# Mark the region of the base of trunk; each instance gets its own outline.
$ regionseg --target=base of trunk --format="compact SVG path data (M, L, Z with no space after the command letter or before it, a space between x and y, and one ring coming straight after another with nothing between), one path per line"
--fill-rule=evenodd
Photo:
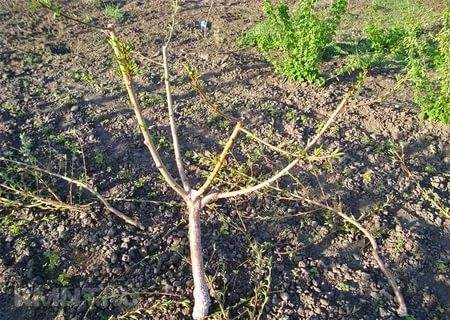
M197 320L204 319L208 314L210 304L210 298L207 284L202 252L200 215L202 209L200 201L196 201L188 204L189 210L189 233L190 253L194 285L193 296L194 298L193 319Z
M204 291L197 290L199 291L197 293L195 289L194 290L194 304L193 311L192 315L193 319L198 320L204 319L208 314L210 305L211 304L208 290Z

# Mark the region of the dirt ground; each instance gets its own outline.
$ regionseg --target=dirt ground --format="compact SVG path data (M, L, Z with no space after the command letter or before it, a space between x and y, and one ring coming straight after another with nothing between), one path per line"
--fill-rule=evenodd
M2 1L0 11L0 155L23 161L32 159L41 167L77 178L85 177L120 210L143 222L149 228L143 232L116 219L90 195L49 176L43 178L64 202L87 205L79 210L50 211L34 207L0 207L0 320L38 319L190 319L192 284L190 271L185 208L162 181L139 134L126 94L112 67L112 56L104 35L71 22L54 21L48 13L30 11L24 1ZM407 87L380 104L360 105L379 96L396 84L393 70L377 70L368 75L365 85L323 139L324 150L341 149L343 154L338 160L302 166L278 185L294 190L302 190L317 199L335 205L352 214L376 236L382 257L398 279L412 319L450 319L450 224L431 199L439 200L442 208L450 207L450 127L421 120ZM396 306L390 286L373 259L369 245L364 236L328 212L285 199L269 190L246 197L223 201L207 208L202 227L206 270L213 284L212 319L263 319L396 319ZM181 8L169 52L172 85L183 153L191 179L199 185L210 167L210 153L219 152L233 126L207 110L190 84L183 64L197 66L209 95L224 111L244 118L247 126L264 139L294 150L305 145L353 84L353 77L331 80L323 87L287 82L253 49L239 47L236 40L262 16L260 1L219 0L214 2L185 0ZM134 50L158 62L172 10L168 0L136 1L121 1L125 19L116 26L121 36L134 44ZM138 89L158 147L174 173L169 133L161 68L137 55L143 73L138 78ZM230 166L240 163L242 172L262 178L286 164L288 160L243 137L233 150ZM109 23L96 0L62 1L69 12L94 23ZM368 1L353 1L343 27L356 30L363 20ZM212 22L206 35L199 32L198 24L203 18ZM333 70L340 61L326 62L323 70ZM242 178L231 176L235 184L243 183ZM220 182L217 188L231 187Z

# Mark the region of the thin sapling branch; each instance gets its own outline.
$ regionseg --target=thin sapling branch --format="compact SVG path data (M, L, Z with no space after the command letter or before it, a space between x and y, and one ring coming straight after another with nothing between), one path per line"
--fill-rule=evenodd
M292 161L285 167L269 178L253 186L234 191L218 193L214 193L210 194L203 199L204 203L208 203L222 198L227 198L239 196L251 193L257 191L270 185L277 180L289 173L291 169L295 167L302 159L301 157L298 157ZM321 129L307 145L303 151L304 155L316 144L336 118L338 114L342 111L348 101L353 94L355 90L350 90L344 97L341 102L334 111L329 118L325 124Z
M169 74L167 58L167 47L165 44L162 48L163 59L164 73L164 79L166 94L166 99L168 108L168 112L172 139L175 157L176 162L180 178L182 182L184 190L188 193L191 188L187 179L181 156L179 143L178 140L177 130L173 105L173 101L170 88L169 78Z
M140 105L134 87L133 76L134 74L132 66L131 50L122 42L117 37L114 30L110 29L108 32L109 36L109 43L113 50L122 75L122 79L127 91L131 105L135 114L141 133L144 138L144 142L148 149L157 168L170 187L184 199L187 200L187 193L173 178L162 161L150 135L148 127L142 114Z
M216 176L219 172L224 163L226 157L233 144L233 143L237 136L242 126L240 121L235 126L234 130L233 131L225 145L213 170L209 176L208 175L207 179L198 191L198 194L201 195L209 188L213 181Z
M0 161L2 161L18 165L25 168L29 170L42 172L51 176L59 178L86 190L91 193L95 196L105 205L106 209L127 223L136 227L142 230L146 229L143 224L129 217L123 213L116 209L102 196L95 189L84 183L78 180L73 179L47 170L34 165L30 165L22 162L2 157L0 157Z

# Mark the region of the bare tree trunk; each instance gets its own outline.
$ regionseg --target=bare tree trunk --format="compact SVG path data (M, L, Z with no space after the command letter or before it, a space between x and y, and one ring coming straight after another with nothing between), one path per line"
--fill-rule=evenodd
M188 203L189 217L189 233L190 251L192 270L194 284L193 297L194 295L193 319L202 319L207 316L210 304L210 298L207 284L202 252L201 235L201 226L200 217L202 209L201 201L199 199Z

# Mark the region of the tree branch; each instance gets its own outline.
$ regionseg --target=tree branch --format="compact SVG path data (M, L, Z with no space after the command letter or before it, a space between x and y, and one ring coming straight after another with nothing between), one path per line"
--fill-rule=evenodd
M204 204L206 204L217 199L233 197L247 194L258 190L268 186L277 180L285 175L294 167L299 163L302 158L298 157L287 165L287 166L271 177L266 180L259 183L253 186L234 191L218 193L212 193L207 196L203 199ZM346 94L341 102L334 111L331 115L328 120L318 133L314 137L307 145L303 151L305 153L309 151L318 141L333 122L337 116L342 110L351 96L352 96L355 90L355 89L350 91Z
M237 136L241 128L241 124L239 121L235 126L234 130L233 131L225 145L213 170L197 193L198 196L200 196L207 190L218 173L223 165L224 162L227 154L231 148L235 139Z
M177 13L180 7L179 4L179 0L172 0L172 8L173 10L171 19L171 23L169 27L169 32L167 36L166 41L164 45L166 47L168 46L172 38L175 27L175 25L176 21L175 21Z
M399 305L397 312L400 317L403 317L407 315L407 308L402 294L396 280L395 276L393 274L386 266L378 253L379 251L376 241L369 231L353 218L339 210L308 198L293 194L293 196L299 199L308 203L313 204L319 207L333 212L341 217L346 221L352 224L364 234L369 241L372 247L372 252L373 256L381 270L386 277L390 285L394 292L396 298Z
M212 112L217 114L221 116L232 123L242 122L241 120L226 113L220 110L219 106L218 106L211 102L206 94L205 88L201 85L198 79L192 72L189 68L186 68L191 81L193 87L196 91L200 98ZM295 157L299 156L284 150L260 138L254 133L242 126L240 130L244 133L250 138L264 145L270 149L286 156L291 156Z
M22 162L9 159L0 156L0 161L12 163L26 168L30 170L39 171L55 177L59 178L75 185L88 191L98 198L105 206L108 210L119 218L132 225L142 230L145 230L145 227L141 223L130 218L118 210L111 206L109 202L94 189L86 184L81 182L82 181L75 180L66 176L61 175L36 166L27 164Z
M372 247L372 253L374 258L381 270L388 280L390 285L393 290L399 305L397 312L400 317L403 317L407 315L407 308L403 296L399 287L396 279L392 272L387 268L379 254L379 250L376 241L369 231L365 228L358 222L354 219L341 211L317 201L308 198L295 193L290 192L288 197L283 197L279 199L282 199L292 201L300 200L314 205L320 208L324 209L329 210L338 215L361 231L369 241ZM269 187L273 190L280 192L284 192L284 190L275 186L271 185Z
M144 141L150 153L157 168L171 188L179 194L183 199L187 199L187 194L184 190L174 179L168 171L166 167L163 163L157 150L152 141L148 127L142 114L140 105L135 91L132 77L129 73L129 71L125 65L123 59L124 54L119 47L119 41L114 30L110 29L108 32L110 39L110 43L112 47L121 72L122 74L123 82L125 86L141 132L144 138Z
M90 28L99 30L106 33L110 28L109 26L107 27L102 26L89 23L84 21L80 19L67 14L63 13L58 6L55 6L39 0L35 2L41 7L50 11L54 13L54 17L56 17L60 16L66 19L85 26Z
M174 113L173 102L171 93L170 88L169 77L169 73L167 59L167 45L163 45L162 48L163 59L165 88L166 92L166 97L168 109L171 132L175 158L180 178L182 182L184 190L189 193L191 187L190 186L186 175L181 156L179 144L178 139L177 130Z

